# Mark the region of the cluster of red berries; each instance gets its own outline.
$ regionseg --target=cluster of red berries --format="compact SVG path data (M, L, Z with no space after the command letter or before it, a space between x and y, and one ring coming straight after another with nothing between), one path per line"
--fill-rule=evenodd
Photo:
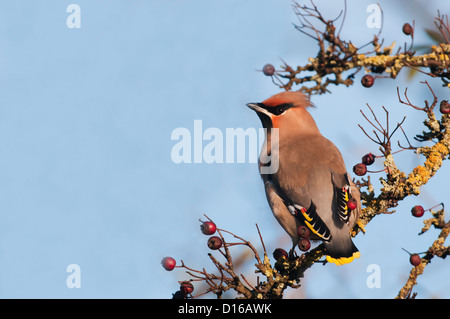
M309 238L310 236L310 230L305 226L302 225L298 227L297 232L297 233L300 238L298 244L299 249L302 251L307 251L310 249L311 245Z
M208 235L213 235L216 231L216 226L213 222L209 221L207 221L202 223L200 227L203 234ZM221 238L217 236L213 236L208 239L208 240L207 244L210 249L215 250L216 250L222 247L223 243ZM176 262L174 258L170 257L166 257L162 259L161 263L164 269L168 271L172 271L176 266Z
M207 244L207 246L212 250L217 250L221 248L223 244L223 243L222 239L218 236L212 236L208 239ZM208 235L213 235L216 231L216 226L213 222L209 221L203 222L200 227L203 234Z
M190 281L184 281L180 283L180 290L173 294L173 299L185 299L194 291L194 287ZM201 224L200 228L202 233L206 235L212 235L216 232L217 228L215 224L210 221L206 221ZM222 239L218 236L211 236L208 240L207 244L210 249L215 250L221 248L223 244ZM176 260L171 257L164 257L161 262L164 269L168 271L172 271L176 266Z
M300 238L298 242L298 246L301 251L308 251L311 247L310 238L309 240L310 235L310 231L306 226L302 225L297 229L297 233ZM273 255L274 259L278 261L280 258L284 258L286 261L288 258L288 254L285 250L281 248L278 248L274 250Z
M353 167L353 172L358 176L362 176L366 174L367 172L367 166L369 166L373 164L375 160L376 156L370 152L362 157L362 162L357 164Z

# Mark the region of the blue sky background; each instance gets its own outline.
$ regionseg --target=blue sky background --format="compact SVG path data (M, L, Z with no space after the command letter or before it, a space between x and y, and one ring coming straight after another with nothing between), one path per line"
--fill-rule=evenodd
M183 271L165 272L160 265L161 258L170 255L194 268L214 269L207 256L206 237L200 233L198 220L205 213L220 226L258 244L255 222L259 225L269 253L278 247L290 248L289 240L270 213L255 164L174 164L170 156L172 147L171 132L178 127L193 129L194 120L201 119L204 128L260 128L259 119L244 104L262 100L280 91L267 77L256 71L269 62L279 67L282 58L291 65L305 64L307 57L316 54L317 45L292 27L296 20L289 1L270 0L266 1L165 1L151 0L29 1L20 0L0 2L0 223L0 298L169 298L178 288L177 280L186 278ZM414 252L425 251L438 234L435 229L418 238L423 220L411 217L410 208L418 203L427 208L448 198L449 165L445 162L444 167L423 190L420 196L403 201L395 214L377 217L355 241L361 252L361 258L345 267L315 266L307 272L301 290L286 292L287 297L328 298L392 298L405 282L411 268L408 256L401 248ZM331 86L332 94L312 97L317 108L311 111L321 131L340 148L349 170L369 151L379 153L356 125L365 123L359 111L368 103L382 116L381 105L388 107L394 124L407 116L404 127L410 138L422 130L424 115L397 103L396 86L409 88L410 98L420 104L430 96L419 76L408 82L404 70L397 80L381 79L369 90L357 84L349 88ZM437 9L447 13L450 5L442 1L427 1L427 6L405 5L404 1L381 1L385 16L383 36L387 45L396 39L398 46L409 40L400 30L404 22L416 19L416 44L428 42L422 28L432 26L432 19ZM420 278L416 290L421 298L450 298L450 268L447 260L435 259ZM341 35L360 45L370 41L376 30L366 27L367 7L372 1L349 1L347 19ZM81 6L81 29L68 29L66 8L71 2ZM66 266L74 263L81 267L81 289L68 289ZM370 263L381 267L381 288L368 289L366 283ZM344 2L317 0L317 4L326 17L336 17ZM408 172L422 161L413 154L404 152L397 156L399 166ZM439 80L430 81L440 97L448 97L448 90L441 88ZM244 269L251 279L253 260ZM371 174L374 182L383 174Z

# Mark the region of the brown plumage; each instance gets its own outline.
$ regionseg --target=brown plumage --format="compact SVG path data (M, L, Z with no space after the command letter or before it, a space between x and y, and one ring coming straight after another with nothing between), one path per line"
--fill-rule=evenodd
M246 105L256 111L264 127L267 128L266 141L261 153L259 167L265 187L267 199L274 215L280 224L291 237L294 245L298 242L297 228L301 225L305 225L310 229L312 234L311 239L322 240L325 245L328 261L340 265L350 262L355 258L359 258L359 252L351 240L350 231L357 221L361 207L359 191L349 178L342 155L333 143L321 135L315 122L307 109L312 105L302 93L289 91L277 94L260 103L250 103ZM275 160L279 161L277 170L269 173L263 172L263 168L271 164ZM351 197L357 200L357 209L349 210L346 204ZM267 151L271 159L271 163L267 164L261 159ZM278 140L273 138L272 128L278 129Z

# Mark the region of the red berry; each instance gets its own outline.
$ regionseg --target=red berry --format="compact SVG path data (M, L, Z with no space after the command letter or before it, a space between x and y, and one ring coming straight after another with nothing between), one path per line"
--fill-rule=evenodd
M421 259L419 255L417 254L411 254L410 257L410 262L413 266L417 266L421 263Z
M310 230L305 226L301 225L303 226L299 226L299 228L297 230L297 234L302 238L309 238L310 234Z
M182 292L180 291L178 291L173 294L172 295L172 299L186 299L186 295Z
M369 74L367 74L363 76L361 80L361 84L365 87L368 88L373 86L375 80L373 76Z
M191 294L194 290L194 287L192 283L188 281L185 281L180 284L180 291L185 295Z
M162 259L161 263L164 269L168 271L172 271L175 267L176 266L176 262L174 258L170 257L166 257Z
M211 235L215 233L216 231L216 226L213 222L207 221L205 222L203 222L200 227L203 234L207 235Z
M421 217L423 216L425 211L423 207L419 205L417 205L412 208L411 212L414 217Z
M405 23L402 28L403 33L406 35L411 35L413 32L413 28L409 23Z
M362 158L362 163L366 165L372 165L374 163L375 159L375 155L371 153L369 153L365 155Z
M279 259L283 257L287 260L288 258L288 254L284 249L278 248L274 250L273 255L274 259L278 261Z
M209 248L213 250L217 250L222 247L222 245L223 243L221 238L217 236L213 236L209 238L207 244Z
M299 243L298 241L298 246L301 251L308 251L310 249L311 245L310 241L306 238L300 238Z
M443 100L442 102L441 100L440 107L440 112L443 114L449 114L450 112L450 104L447 100Z
M263 71L264 75L269 76L273 76L275 72L275 67L271 64L266 64L265 66L264 64Z
M356 175L361 176L365 175L367 172L367 168L365 164L363 163L358 163L360 164L356 164L353 168L353 171Z
M353 210L357 208L357 201L353 198L352 198L348 201L347 205L350 210Z

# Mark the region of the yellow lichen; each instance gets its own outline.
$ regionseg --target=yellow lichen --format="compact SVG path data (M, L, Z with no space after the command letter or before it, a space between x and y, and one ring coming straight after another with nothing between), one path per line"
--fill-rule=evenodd
M425 183L430 177L430 173L424 166L418 165L413 171L413 173L408 180L412 179L417 181L417 183Z

